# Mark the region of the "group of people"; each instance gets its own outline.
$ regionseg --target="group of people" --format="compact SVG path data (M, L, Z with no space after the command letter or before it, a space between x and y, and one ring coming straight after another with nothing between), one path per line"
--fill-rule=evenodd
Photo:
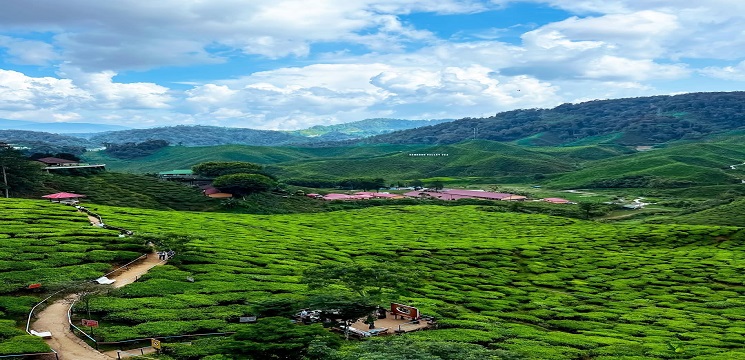
M161 251L157 253L159 257L159 260L167 260L171 258L175 255L175 251L171 250L167 251Z

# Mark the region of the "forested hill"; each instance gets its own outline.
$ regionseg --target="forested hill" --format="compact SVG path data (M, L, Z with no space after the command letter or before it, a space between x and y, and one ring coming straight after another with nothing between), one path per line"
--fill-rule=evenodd
M127 130L104 133L94 136L89 140L99 143L137 143L155 139L168 141L171 145L198 146L211 146L229 144L235 144L269 146L276 146L296 143L309 142L307 138L278 131L258 130L243 128L230 128L210 126L175 126L171 127L160 127L156 128Z
M84 152L86 147L93 147L96 145L86 140L75 137L43 132L20 130L0 130L0 143L6 143L21 147L29 148L35 152L62 152L78 154Z
M498 141L516 141L521 144L544 146L595 143L612 143L626 145L651 145L679 139L694 139L717 133L745 129L745 92L717 92L713 93L694 93L671 96L660 96L607 100L599 100L575 104L564 104L552 109L533 109L504 112L488 118L467 118L437 125L376 136L365 140L371 143L409 144L447 144L475 138Z
M318 125L307 129L292 131L291 133L304 136L315 137L323 136L327 140L343 140L349 138L361 138L403 130L439 124L454 120L450 119L422 120L411 120L380 118L375 118L347 123L332 125Z

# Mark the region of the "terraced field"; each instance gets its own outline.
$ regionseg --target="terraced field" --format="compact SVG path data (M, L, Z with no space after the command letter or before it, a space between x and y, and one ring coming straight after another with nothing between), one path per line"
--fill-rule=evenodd
M288 299L301 306L309 291L301 281L302 270L324 263L358 262L393 263L421 275L420 282L403 300L440 319L440 329L405 335L413 340L476 344L521 359L729 359L745 358L745 278L742 248L745 236L740 228L685 225L613 225L545 216L490 212L472 206L450 207L420 206L374 208L326 213L261 216L153 211L99 206L99 212L145 234L175 234L191 237L171 264L154 269L140 281L91 302L91 310L103 326L96 333L105 341L177 334L235 330L247 325L237 323L238 317L254 313L257 304L268 299Z
M39 201L25 201L0 199L0 355L25 353L48 352L50 348L39 338L27 335L25 331L26 317L31 307L48 294L81 281L93 279L112 269L112 264L130 261L144 252L146 247L138 244L139 240L118 237L116 232L91 227L85 215L77 212L75 208ZM40 288L28 289L31 284L41 284Z

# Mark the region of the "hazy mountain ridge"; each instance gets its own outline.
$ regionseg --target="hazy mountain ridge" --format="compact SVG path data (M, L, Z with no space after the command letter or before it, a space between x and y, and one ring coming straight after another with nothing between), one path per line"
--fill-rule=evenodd
M279 131L265 130L257 130L245 128L231 128L212 126L188 126L181 125L177 126L127 130L102 133L92 137L91 141L99 143L116 143L139 142L150 140L166 140L172 145L195 146L210 146L232 144L270 146L285 145L302 142L308 142L307 138Z
M0 130L0 142L11 144L18 147L29 148L36 152L59 152L82 153L86 148L95 147L95 144L81 138L45 132L18 130Z
M96 133L110 131L117 131L131 129L125 126L105 124L85 123L65 122L47 123L30 121L16 120L0 119L0 129L5 130L20 130L41 132L63 134L75 134Z
M381 118L375 118L352 122L332 125L318 125L302 130L291 131L291 133L303 136L314 137L318 136L325 137L325 140L331 140L335 138L339 140L343 140L355 138L361 138L398 131L440 124L446 122L454 121L451 119L412 120Z

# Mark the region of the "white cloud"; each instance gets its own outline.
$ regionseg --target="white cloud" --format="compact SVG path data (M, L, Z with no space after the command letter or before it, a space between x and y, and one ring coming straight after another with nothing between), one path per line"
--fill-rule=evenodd
M745 60L733 66L717 67L706 67L699 72L704 75L719 79L735 81L745 81Z
M56 109L63 109L90 100L90 95L77 87L68 79L60 79L48 77L33 78L17 71L5 70L0 69L0 109L12 111L23 110L35 110L43 108Z
M11 62L24 65L46 65L52 61L59 58L53 46L47 43L40 41L20 39L7 36L0 35L0 48L5 48L9 56Z
M96 99L95 106L112 109L127 108L147 108L156 109L169 107L169 103L172 99L168 93L169 89L165 87L152 83L118 83L113 81L113 77L117 75L114 71L104 71L93 73L86 73L77 68L70 66L64 65L60 67L60 75L70 78L76 85L85 90Z
M56 34L55 43L62 48L65 59L75 66L90 72L103 70L146 69L162 66L213 63L225 61L225 57L208 53L206 49L213 45L274 58L289 56L303 57L309 54L311 44L321 42L350 42L365 45L375 50L401 48L406 42L430 39L430 32L404 25L397 19L397 15L418 11L445 13L467 13L483 10L486 6L479 0L427 0L327 0L311 4L303 0L271 0L257 1L215 0L207 2L196 0L164 0L146 3L134 0L92 2L85 0L71 0L63 2L52 0L38 0L34 6L39 11L28 11L28 4L11 2L4 4L0 17L0 31L48 31Z
M686 76L690 73L683 65L667 65L657 64L650 60L636 60L613 56L603 56L588 62L587 66L584 71L584 76L588 78L613 80L611 79L638 81L643 81L651 79L678 79Z

